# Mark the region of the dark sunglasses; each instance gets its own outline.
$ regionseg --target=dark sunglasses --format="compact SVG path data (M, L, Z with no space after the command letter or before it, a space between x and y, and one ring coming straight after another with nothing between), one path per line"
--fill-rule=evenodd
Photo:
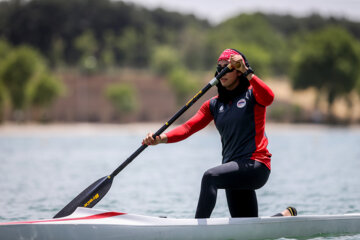
M227 67L227 65L223 66L219 65L217 67L217 73L220 73L223 69ZM234 71L234 70L234 68L229 71L230 72Z

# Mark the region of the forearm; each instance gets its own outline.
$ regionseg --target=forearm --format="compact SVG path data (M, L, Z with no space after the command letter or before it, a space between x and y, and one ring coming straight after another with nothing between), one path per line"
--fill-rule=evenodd
M270 87L265 84L261 79L254 74L249 74L247 77L250 83L253 88L253 93L255 98L258 103L264 106L268 106L269 105L273 102L274 98L274 94Z
M249 66L246 66L244 59L240 55L236 54L235 55L231 55L230 62L233 67L235 67L236 70L241 72L242 74L248 74L245 77L249 80L250 84L253 88L253 93L255 98L258 103L264 106L267 106L271 104L274 98L274 94L270 88L259 78L255 75L256 74L250 73L249 74L245 73L249 70Z
M209 105L209 101L208 101L203 104L198 112L190 119L185 123L166 133L167 139L167 143L172 143L181 141L185 139L206 126L213 120L213 118L210 112Z
M183 124L166 133L166 143L173 143L181 141L192 135L192 133L191 133L188 125L187 122Z

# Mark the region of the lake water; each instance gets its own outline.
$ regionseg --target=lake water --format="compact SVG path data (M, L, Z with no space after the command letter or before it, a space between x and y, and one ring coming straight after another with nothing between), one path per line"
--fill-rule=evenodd
M142 126L118 126L90 125L17 127L13 126L0 128L0 187L2 195L0 199L0 222L51 218L79 193L96 180L109 174L140 146L143 137L147 131L156 131L162 124ZM272 154L272 172L268 183L261 189L257 191L259 206L259 215L264 216L272 215L291 205L298 209L299 215L312 214L339 214L360 212L360 128L335 128L319 126L285 125L269 125L267 127L267 134L270 142L269 149ZM176 144L160 145L148 148L140 155L116 177L110 190L95 208L154 216L165 216L179 218L192 218L196 208L202 175L205 170L221 163L221 149L220 138L216 130L211 126L186 140ZM220 189L217 204L211 217L229 217L224 191ZM360 234L353 236L331 237L320 237L312 239L360 239Z

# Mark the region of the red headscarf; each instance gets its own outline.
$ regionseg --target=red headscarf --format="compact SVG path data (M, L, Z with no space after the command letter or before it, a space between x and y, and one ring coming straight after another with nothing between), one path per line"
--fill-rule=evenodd
M225 50L221 53L221 54L218 59L218 62L222 60L229 61L229 60L232 54L233 55L240 55L239 53L232 49L227 49Z

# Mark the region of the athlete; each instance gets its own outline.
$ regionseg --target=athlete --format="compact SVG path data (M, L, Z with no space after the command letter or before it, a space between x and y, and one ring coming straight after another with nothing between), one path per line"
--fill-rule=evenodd
M222 52L217 61L218 65L215 76L230 63L233 69L222 77L217 85L218 95L206 101L195 115L185 123L153 139L153 133L148 133L142 144L153 145L161 143L172 143L181 141L203 128L213 121L221 136L222 148L222 164L206 171L202 179L200 195L196 211L195 218L209 218L215 206L218 189L225 189L229 210L232 217L258 217L258 206L255 190L264 186L268 179L271 169L271 155L267 149L268 141L265 132L265 125L266 107L273 103L274 93L253 71L244 55L235 49L227 49ZM296 215L296 210L291 207L274 216L289 216Z

